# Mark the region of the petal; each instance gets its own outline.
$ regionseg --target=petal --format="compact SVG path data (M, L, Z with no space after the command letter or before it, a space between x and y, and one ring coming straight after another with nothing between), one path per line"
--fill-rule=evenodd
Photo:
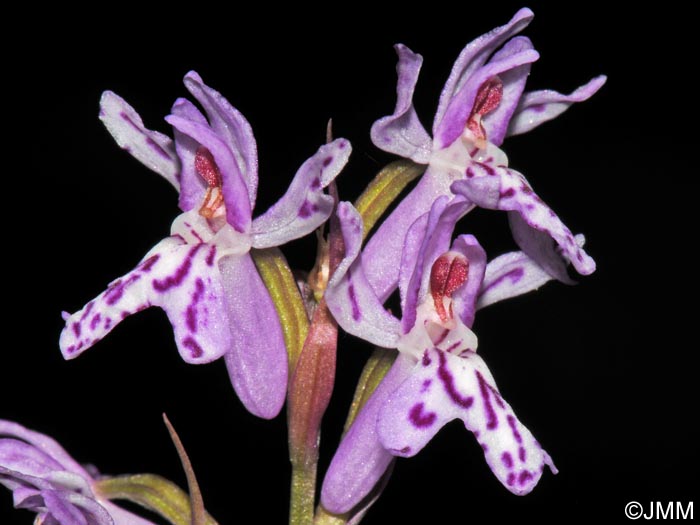
M420 164L427 164L429 159L432 147L432 139L422 125L416 113L412 99L422 62L422 56L414 53L407 47L398 43L395 48L399 58L397 69L398 78L397 85L397 100L394 113L376 121L371 128L371 137L373 142L378 148L411 160Z
M225 142L236 159L240 173L249 193L250 209L254 209L258 182L258 166L257 147L251 126L242 114L237 110L218 92L204 84L200 76L195 71L191 71L184 77L184 84L205 110L208 116L211 127L221 139Z
M239 232L243 233L249 231L252 211L248 197L248 191L240 173L237 162L230 149L210 127L199 122L185 119L175 115L171 115L165 118L175 128L209 150L220 171L222 179L222 191L226 207L227 222ZM189 152L193 159L196 153L196 149Z
M369 284L365 275L363 265L363 258L360 254L363 228L361 216L350 203L340 202L337 213L340 220L345 246L345 256L329 281L325 294L325 298L329 308L340 326L346 331L378 346L395 349L400 331L400 323L396 318L386 311Z
M330 512L338 514L348 512L361 502L371 491L380 480L394 457L379 443L376 430L377 415L386 400L408 376L413 368L413 362L409 357L399 355L389 371L357 416L355 420L343 438L331 462L322 485L321 496L321 503Z
M537 196L521 174L502 165L496 166L489 163L474 162L468 165L466 178L452 184L452 190L483 208L513 212L509 214L514 238L523 251L554 276L565 280L564 263L561 256L555 251L550 239L555 241L564 257L569 259L580 274L587 275L595 271L595 263L576 242L572 233L553 211Z
M43 490L42 493L45 505L51 515L62 525L89 525L85 515L68 500L68 491ZM106 515L105 525L112 525L112 520Z
M551 275L522 251L506 253L494 259L488 263L476 307L480 309L494 303L533 291L552 279ZM583 246L585 240L583 236L579 234L575 238L577 245Z
M311 233L330 217L334 203L333 198L323 193L323 189L330 184L346 165L351 151L350 142L341 138L323 146L300 167L284 196L264 214L253 221L253 247L264 248L282 245L289 241Z
M494 76L499 76L504 83L504 96L501 101L503 106L496 109L490 119L487 113L485 120L485 127L488 122L487 131L492 131L496 133L495 142L489 135L489 139L496 144L498 139L502 139L505 135L509 118L515 109L517 102L524 87L524 83L529 71L529 64L539 59L539 55L533 48L528 38L514 38L508 42L487 64L474 71L450 102L442 119L435 129L435 148L440 149L449 146L464 132L467 121L472 111L477 93L482 84Z
M200 207L206 191L207 185L203 178L198 174L195 168L195 157L199 144L196 140L174 128L175 146L181 165L179 206L184 212ZM171 114L184 119L206 126L208 122L202 113L189 101L183 98L178 98L171 108Z
M482 288L482 284L487 266L486 261L486 253L473 235L461 235L454 242L451 249L460 253L466 257L469 263L468 276L466 283L455 291L453 296L454 300L454 310L458 315L464 324L469 328L473 325L476 309L476 303L479 292Z
M0 438L0 465L7 469L29 475L38 477L42 477L55 470L63 470L63 466L48 455L36 447L22 441L14 439L4 439Z
M288 362L281 325L273 303L261 279L249 254L233 255L222 258L219 262L227 315L230 320L231 344L225 358L232 384L243 404L253 414L266 419L276 417L284 403L287 385Z
M561 94L551 90L544 90L525 93L520 100L518 107L509 124L507 136L525 133L550 120L554 119L568 109L573 103L585 101L592 96L605 84L607 77L602 75L594 78L568 95Z
M60 346L65 359L75 358L101 339L126 317L151 306L159 306L165 311L173 327L176 343L182 358L189 363L197 364L210 362L222 355L230 347L231 337L228 329L229 321L225 311L221 277L215 265L217 257L217 246L204 243L193 245L184 244L180 238L171 237L162 241L151 250L133 271L111 283L107 290L69 318L60 338Z
M431 349L416 366L410 376L383 405L379 413L377 428L379 439L386 448L396 455L410 457L419 452L443 425L454 419L460 418L481 444L487 463L499 480L513 493L523 495L531 491L537 483L546 464L556 473L550 458L530 433L516 418L510 406L503 400L489 371L482 359L472 351L464 352L459 356Z
M111 91L105 91L101 96L99 118L120 147L126 150L134 157L150 169L161 175L178 190L180 186L179 180L180 168L180 163L172 140L164 134L145 128L139 114L123 99Z
M472 41L463 49L455 63L441 94L433 126L434 134L443 119L449 104L455 96L478 69L486 63L490 55L512 36L520 32L530 23L534 16L530 9L524 8L519 10L511 20L506 25L496 28Z

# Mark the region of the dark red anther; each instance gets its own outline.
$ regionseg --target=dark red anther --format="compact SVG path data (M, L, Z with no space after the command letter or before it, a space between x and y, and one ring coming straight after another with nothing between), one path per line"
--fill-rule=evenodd
M460 254L453 252L447 252L436 259L431 269L430 280L430 290L437 313L444 323L452 316L451 304L449 314L446 310L444 298L451 299L453 293L467 281L469 269L469 263L467 259Z
M486 81L479 87L471 113L467 122L467 128L474 133L477 138L484 139L487 137L481 121L484 116L498 107L502 98L503 92L503 84L498 76L493 76Z
M196 152L194 164L197 172L207 183L210 188L220 187L222 183L221 175L217 165L210 151L203 146L200 146Z

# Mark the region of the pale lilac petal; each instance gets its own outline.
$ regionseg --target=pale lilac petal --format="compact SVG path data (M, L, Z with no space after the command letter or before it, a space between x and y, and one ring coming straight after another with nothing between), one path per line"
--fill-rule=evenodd
M510 122L508 129L507 136L525 133L550 120L554 119L568 109L573 103L585 101L592 96L605 84L607 77L603 75L594 78L568 95L561 94L551 90L544 90L525 93L522 97L517 109Z
M186 212L201 206L208 185L195 169L195 155L199 146L198 142L177 129L173 128L176 150L181 163L179 207ZM208 125L206 118L188 99L178 98L171 108L171 114L184 119L204 125Z
M508 121L515 108L529 70L529 64L539 59L539 55L533 48L528 38L514 38L506 43L504 47L485 65L476 70L451 100L440 122L435 129L435 149L441 149L447 147L455 141L464 131L479 89L486 81L494 76L502 76L505 100L502 100L503 107L496 110L491 118L485 118L485 128L495 133L495 137L488 136L489 140L495 144L500 143L495 141L504 137L507 129Z
M400 265L415 269L406 289L404 303L402 307L403 314L402 323L403 333L408 333L415 323L417 305L422 303L429 292L429 282L432 265L438 257L449 250L452 235L456 223L468 210L471 204L458 197L447 207L448 197L441 197L435 201L430 211L423 241L419 250L414 259L409 261L405 255Z
M171 237L162 241L151 250L133 271L111 283L105 291L68 319L60 339L60 346L65 359L75 358L106 335L127 316L151 306L159 306L165 311L173 327L176 343L182 358L189 363L207 363L221 356L230 346L231 338L228 328L229 322L225 312L221 278L216 267L217 246L202 243L194 245L184 244L180 237Z
M488 263L476 307L480 309L494 303L524 294L537 289L554 278L522 251L506 253L494 259ZM583 236L579 234L575 238L577 245L583 246L585 240Z
M231 105L225 97L205 84L196 72L191 71L183 78L186 87L204 108L208 116L211 127L228 146L236 159L240 172L248 191L251 209L254 209L258 183L258 167L257 146L251 126L242 114Z
M63 466L38 448L25 442L14 439L0 438L0 465L7 469L38 477L44 476L53 471L58 470L63 470Z
M42 493L45 505L49 513L62 525L88 525L88 521L84 514L69 501L68 493L64 491L48 490L44 490ZM106 525L112 525L112 521L107 515L106 518L102 523Z
M477 299L487 267L486 260L486 253L474 236L470 235L460 235L454 242L451 249L460 253L465 256L469 264L467 282L453 293L454 304L453 309L467 327L471 327L474 321Z
M378 346L395 349L400 332L400 323L396 318L386 311L367 281L363 266L363 258L360 252L362 241L363 224L360 215L350 203L340 202L337 213L340 220L345 246L345 255L329 282L325 294L327 305L340 326L346 331ZM398 266L395 259L393 265Z
M333 181L346 165L351 152L351 144L346 140L341 138L323 146L300 167L284 196L265 213L254 220L252 225L253 247L262 248L282 245L289 241L311 233L330 217L334 204L333 198L322 191Z
M377 430L381 443L395 455L409 457L418 453L443 425L455 419L460 418L482 446L487 463L500 481L514 494L523 495L531 491L537 483L546 464L556 473L552 461L532 435L516 418L511 408L502 398L490 372L481 358L475 352L465 351L459 356L436 350L426 352L409 377L386 401L379 412Z
M436 130L443 118L452 99L479 68L485 64L491 55L497 49L510 38L524 29L531 21L534 15L530 9L525 8L518 11L512 19L506 25L496 28L472 41L463 49L455 63L448 79L441 93L433 127L434 134L437 135Z
M451 196L450 185L454 179L446 175L443 171L429 165L426 171L416 186L399 204L391 214L387 217L368 241L363 251L363 262L366 276L369 283L382 303L391 295L398 283L400 266L397 262L401 260L404 246L404 239L411 225L422 215L428 212L436 199L442 195Z
M99 118L120 147L126 150L134 157L150 169L162 176L179 191L180 185L179 181L180 163L172 140L164 134L145 128L139 114L123 99L111 91L105 91L101 96Z
M239 232L243 233L249 231L252 213L247 188L241 176L236 159L229 148L209 126L174 115L165 118L175 128L209 150L221 174L222 180L222 191L226 209L227 222ZM194 157L196 150L190 154Z
M483 208L513 212L509 216L514 238L522 250L548 271L552 271L555 277L564 278L560 271L555 268L552 261L561 261L562 257L557 253L549 239L553 240L559 247L563 256L568 259L580 274L587 275L595 271L595 263L576 242L572 233L553 211L536 195L524 177L519 173L506 167L473 162L467 167L467 178L456 182L452 185L452 190Z
M281 325L273 303L265 286L261 279L249 254L225 256L219 262L227 315L230 320L231 344L225 358L232 384L243 404L253 414L266 419L275 417L281 409L286 395L288 366L286 350Z
M339 514L350 511L368 495L380 480L394 458L379 442L376 430L377 416L380 409L391 394L408 376L413 368L413 359L403 355L399 355L389 371L370 398L359 412L355 420L342 440L331 462L322 485L321 496L321 503L328 511Z
M397 101L393 114L382 118L375 122L371 129L371 137L373 142L378 148L411 160L420 164L428 164L432 147L432 139L420 122L413 105L413 95L422 63L422 56L414 53L407 47L398 43L395 48L399 58L397 69L398 78L397 85Z

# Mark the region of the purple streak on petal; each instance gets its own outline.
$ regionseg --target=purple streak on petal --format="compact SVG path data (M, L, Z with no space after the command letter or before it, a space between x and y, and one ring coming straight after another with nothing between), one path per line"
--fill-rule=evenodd
M480 391L484 406L484 410L487 416L487 421L486 428L490 430L496 429L498 426L498 419L491 403L490 395L490 391L483 377L478 370L476 372L476 376L478 380Z
M185 86L200 103L207 113L211 127L227 145L235 158L249 195L250 209L255 207L256 196L258 184L258 166L257 147L251 126L244 116L229 103L227 99L218 92L205 84L196 72L190 71L184 78Z
M607 78L603 75L594 78L568 95L561 94L551 90L536 91L525 93L520 100L518 107L509 124L507 136L511 136L528 132L543 123L555 118L565 111L574 103L585 101L595 94L606 82Z
M509 469L512 469L514 463L512 457L510 453L506 451L501 455L501 459L504 466Z
M232 333L231 343L225 357L227 367L232 384L243 404L252 414L268 419L276 416L283 405L287 388L287 355L281 325L273 303L265 286L261 279L249 254L225 256L218 263L223 285L226 315L228 323L225 329Z
M161 175L178 190L180 166L172 140L164 134L147 129L136 111L120 97L111 91L105 91L102 95L100 102L100 119L119 146L124 149L150 169Z
M440 363L437 372L437 376L442 383L445 390L449 397L455 404L464 409L469 409L473 404L474 399L473 396L464 396L460 394L455 385L455 381L454 377L447 366L447 354L441 351L437 351Z
M83 311L73 314L66 322L66 327L61 334L60 345L65 359L76 357L106 335L127 316L151 306L158 306L164 309L173 327L176 343L183 359L190 363L207 363L219 357L230 347L231 336L227 329L228 323L223 304L223 293L217 269L206 264L207 251L204 245L189 246L172 237L158 244L133 271L111 284L108 289L94 300L93 317L83 319ZM193 324L197 333L197 342L202 351L194 353L186 338L191 337ZM106 321L102 324L93 322L97 313ZM77 322L81 327L80 335L71 327Z
M394 46L399 58L397 69L398 78L397 85L397 100L394 113L376 121L371 128L371 137L373 142L378 148L411 160L420 164L427 164L429 160L432 146L432 141L429 135L420 122L415 110L412 99L422 62L422 57L400 43Z
M526 462L527 455L526 452L525 448L521 446L518 451L518 456L521 462Z
M222 192L226 208L226 217L228 223L241 233L247 233L250 227L252 213L248 196L248 191L242 178L235 158L228 147L209 126L174 115L165 118L175 128L209 150L220 172L222 181ZM202 203L196 202L195 206ZM196 150L192 153L196 155Z
M465 284L453 293L453 310L467 327L471 327L473 325L476 308L476 302L479 291L481 289L486 267L486 253L480 245L475 237L471 235L461 235L454 242L451 249L460 253L468 259L469 263L469 271L467 280Z
M285 195L266 212L253 221L253 247L260 248L277 246L311 233L330 217L333 207L333 199L322 191L341 173L351 154L351 147L346 139L339 138L323 146L299 168Z
M531 10L525 8L518 11L515 15L506 25L496 28L472 41L463 49L456 61L440 96L439 103L433 126L433 130L435 135L438 126L443 119L449 104L455 96L462 88L487 61L492 54L504 43L510 38L524 29L530 22L534 16ZM470 106L467 111L472 111Z
M340 220L345 246L345 256L329 281L325 296L329 308L340 326L346 331L382 347L395 348L400 334L400 322L385 310L367 281L363 267L364 258L360 254L363 227L360 215L350 203L340 202L337 213Z
M409 413L409 418L412 423L416 426L420 428L428 427L434 424L437 417L434 412L424 412L424 403L418 403L412 407Z
M405 355L399 355L392 367L357 416L351 427L343 438L328 468L321 490L321 502L326 509L334 513L342 513L350 511L373 489L393 460L393 456L384 449L378 440L376 429L377 415L386 400L399 385L407 378L413 367L413 361Z

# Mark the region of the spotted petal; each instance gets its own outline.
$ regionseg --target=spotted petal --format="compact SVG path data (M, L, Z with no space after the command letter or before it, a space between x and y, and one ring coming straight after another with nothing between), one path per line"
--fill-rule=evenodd
M127 151L134 157L150 169L161 175L178 190L180 186L179 179L180 165L172 139L163 134L146 128L139 114L123 99L111 91L105 91L101 97L99 118L120 147Z
M287 386L288 363L281 325L272 300L249 254L225 256L218 262L224 291L224 304L230 324L232 337L229 350L224 356L233 387L244 405L253 414L263 418L272 418L278 414L284 402Z
M300 167L285 195L264 214L253 221L252 233L254 247L263 248L282 245L289 241L311 233L330 217L334 203L333 198L322 191L329 185L342 170L348 161L351 150L350 142L341 138L323 146Z
M362 338L378 346L395 349L400 332L400 322L385 310L368 282L364 272L363 259L360 253L363 229L362 220L359 214L350 203L340 202L337 213L340 220L345 247L345 256L329 281L325 296L328 306L338 323L345 331Z
M510 136L525 133L535 128L541 124L555 118L568 109L573 103L585 101L593 95L605 84L607 77L602 75L594 78L568 95L561 94L551 90L544 90L525 93L521 98L518 107L509 124L507 135Z
M502 398L490 372L481 358L473 352L467 351L458 356L435 349L426 352L409 377L388 399L379 412L377 430L381 443L395 455L410 457L419 452L443 425L455 419L460 418L481 444L487 463L499 480L514 494L523 495L531 491L537 483L546 464L556 474L556 469L548 455L529 432L516 418L512 409Z
M339 514L347 512L356 507L367 496L380 480L393 459L392 455L379 442L376 430L377 415L386 400L392 393L409 375L413 367L413 360L407 356L399 355L389 371L370 398L359 412L355 420L343 438L331 462L322 485L321 500L324 507L331 512Z
M393 114L382 118L375 122L371 129L371 137L373 142L378 148L411 160L422 165L428 163L432 147L432 139L420 122L413 105L413 95L422 63L422 56L414 53L407 47L398 43L395 48L399 58L397 69L398 78L397 85L397 101Z
M83 308L66 319L66 326L61 334L60 345L64 358L72 360L100 340L127 316L151 306L158 306L164 309L173 327L176 343L181 356L187 363L204 363L212 361L228 350L231 340L229 321L224 309L221 278L215 265L217 250L216 246L203 243L192 245L185 244L179 237L170 237L157 244L132 271L111 283L107 289Z

